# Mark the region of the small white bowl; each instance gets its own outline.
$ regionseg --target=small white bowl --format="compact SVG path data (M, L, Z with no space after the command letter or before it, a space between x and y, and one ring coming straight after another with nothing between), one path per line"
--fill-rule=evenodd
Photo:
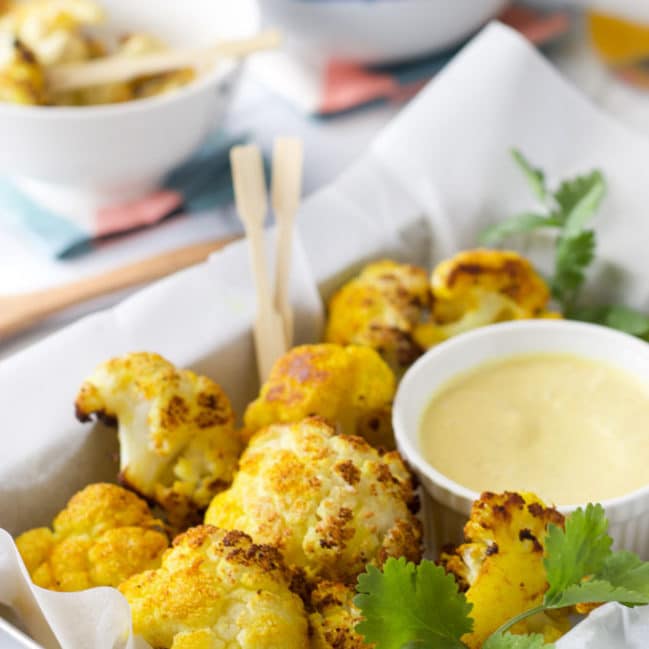
M499 13L508 4L508 0L259 0L260 11L265 22L281 27L308 55L318 59L340 59L372 64L395 62L422 56L458 43Z
M424 503L427 537L434 552L447 542L456 543L462 540L462 529L470 513L472 504L480 494L449 479L430 465L422 455L420 445L420 420L434 393L453 377L488 362L512 355L535 353L568 353L609 364L630 373L649 385L649 344L629 335L596 325L560 320L529 320L492 325L454 338L432 349L419 359L404 376L397 393L394 405L393 422L398 449L420 479L427 496ZM649 472L646 486L623 497L602 501L610 523L610 531L617 547L635 552L645 559L649 559ZM575 510L577 504L557 507L565 515Z
M189 156L209 131L217 127L228 104L239 69L237 65L226 63L202 75L191 84L170 94L120 104L91 107L38 107L0 103L0 174L15 178L20 185L43 202L64 200L67 195L82 195L99 206L139 198L156 186L166 173ZM105 31L108 36L143 31L159 37L172 46L198 46L212 44L221 38L242 35L255 29L247 19L255 16L253 6L246 12L237 7L211 0L187 0L181 3L161 3L157 0L99 0L107 14L108 23Z

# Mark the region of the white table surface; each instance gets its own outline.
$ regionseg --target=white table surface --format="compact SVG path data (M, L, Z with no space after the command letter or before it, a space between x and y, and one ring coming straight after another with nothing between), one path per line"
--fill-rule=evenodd
M377 106L326 119L307 117L245 75L227 118L226 127L232 132L247 131L267 152L276 134L303 136L306 147L305 174L305 194L309 194L332 180L362 152L377 133L400 109L395 105ZM239 224L232 208L225 208L181 219L171 220L153 229L117 240L94 252L74 260L60 262L47 260L37 254L17 233L0 229L0 293L16 293L39 289L88 276L170 249L202 240L219 237L239 230ZM566 75L581 87L606 109L638 131L638 137L649 136L649 95L624 86L613 80L586 46L584 33L579 32L554 52L553 58ZM90 311L113 304L126 294L120 293L65 312L25 335L0 343L0 359L13 353Z

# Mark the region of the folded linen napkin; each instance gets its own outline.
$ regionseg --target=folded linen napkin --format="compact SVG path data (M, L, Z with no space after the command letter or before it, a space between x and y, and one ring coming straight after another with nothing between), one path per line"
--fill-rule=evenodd
M251 67L260 81L308 114L321 115L333 115L380 101L403 101L413 96L462 48L463 44L425 58L389 66L371 67L344 61L308 62L285 51L270 53L251 62ZM565 10L547 11L523 4L515 4L507 9L500 18L502 22L522 33L535 45L544 46L566 33L571 27L571 13Z
M178 214L189 214L225 204L232 200L232 191L229 155L229 148L246 140L245 136L229 136L221 132L216 132L209 137L190 159L169 174L158 191L142 199L128 203L99 209L82 223L39 203L8 179L0 178L0 226L4 223L19 231L36 244L37 248L52 258L67 258L90 251L102 241L115 236L154 225L165 219Z

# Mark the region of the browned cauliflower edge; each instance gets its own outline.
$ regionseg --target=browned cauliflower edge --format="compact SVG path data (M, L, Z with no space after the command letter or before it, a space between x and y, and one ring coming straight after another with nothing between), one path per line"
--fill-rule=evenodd
M175 538L172 548L165 553L160 569L139 573L121 585L120 590L131 606L134 631L158 649L194 649L218 647L234 649L309 649L309 639L307 619L302 600L290 590L291 577L278 550L274 547L254 544L249 536L241 532L223 530L210 526L198 526Z
M345 434L362 436L375 446L390 449L395 447L391 421L392 403L396 388L395 376L376 351L366 347L329 344L316 344L296 347L279 359L274 366L257 399L248 406L243 420L248 435L271 424L296 422L314 414L323 417Z
M366 643L363 637L355 631L355 626L363 619L360 611L353 603L355 592L352 587L338 583L323 581L318 584L311 594L309 620L312 633L312 640L311 649L372 649L375 645Z
M0 102L14 103L24 105L36 105L45 102L45 75L34 54L20 39L10 39L5 35L0 35Z
M227 529L239 529L249 534L257 542L274 545L282 552L289 566L304 569L309 580L327 579L351 584L369 563L381 566L388 557L404 557L417 563L421 557L421 523L412 513L417 507L412 477L396 452L381 454L360 437L340 435L323 419L314 417L292 424L271 426L255 434L241 458L240 467L231 488L217 495L206 513L205 522Z
M363 345L375 349L388 364L398 377L423 353L422 347L413 339L414 328L422 321L425 312L430 308L431 294L427 272L423 268L388 260L383 260L369 264L363 268L359 275L344 285L330 300L325 338L327 342L345 345Z
M73 496L65 508L54 519L52 529L44 527L28 531L16 538L16 545L34 583L44 588L59 591L76 591L98 586L116 586L134 574L158 566L162 555L168 546L168 540L161 522L153 517L147 504L134 494L116 485L100 483L88 486Z
M165 509L172 524L182 527L200 520L200 512L205 509L214 495L231 483L243 442L235 429L234 416L229 400L221 388L210 379L187 370L179 370L159 355L150 353L134 353L102 363L83 384L75 402L78 420L87 421L94 417L110 424L117 423L120 446L120 481Z
M433 271L431 281L433 296L433 304L430 320L418 326L413 334L416 341L424 348L428 348L453 336L490 324L511 320L557 317L561 316L549 311L550 289L528 260L515 252L483 249L464 251L440 263Z
M547 506L533 494L507 492L500 494L485 492L473 505L471 515L464 529L465 543L442 554L440 563L455 576L461 588L465 590L467 599L473 606L472 615L474 626L472 633L462 637L469 649L479 649L487 638L503 624L517 615L541 604L547 587L544 563L544 541L549 525L564 526L564 517L555 509ZM570 628L567 611L558 611L534 616L514 626L512 633L542 633L547 642L554 642Z

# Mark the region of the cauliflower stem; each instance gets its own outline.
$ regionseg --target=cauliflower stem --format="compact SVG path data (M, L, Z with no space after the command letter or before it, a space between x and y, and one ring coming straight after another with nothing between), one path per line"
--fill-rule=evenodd
M243 443L234 428L234 415L228 398L219 386L208 378L186 370L179 370L159 355L147 353L135 353L103 363L82 385L76 401L77 416L82 421L89 421L93 416L107 423L118 424L121 481L148 499L159 504L167 513L171 523L181 527L199 520L200 512L206 508L213 496L230 484Z

